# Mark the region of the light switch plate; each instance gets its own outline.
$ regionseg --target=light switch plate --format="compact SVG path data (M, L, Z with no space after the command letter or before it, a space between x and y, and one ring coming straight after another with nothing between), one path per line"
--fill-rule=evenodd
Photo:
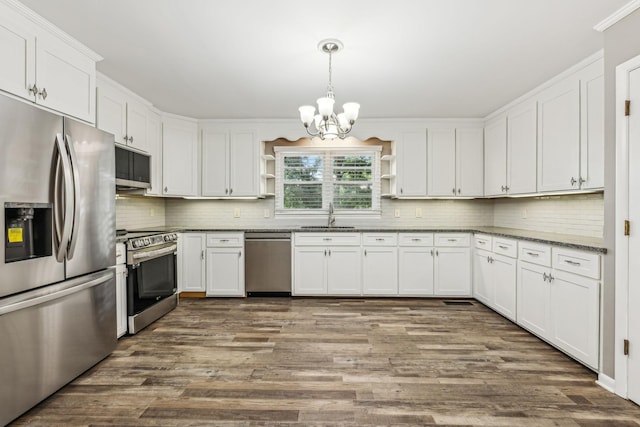
M234 218L240 218L241 214L240 216L240 208L234 208Z
M526 219L527 217L527 209L522 209L521 216L522 219Z
M415 217L417 218L421 218L423 216L422 212L422 208L416 208L415 211Z
M400 218L400 209L395 209L395 212L394 213L396 218Z
M265 218L269 218L270 216L270 210L268 209L264 209L263 212L263 217Z

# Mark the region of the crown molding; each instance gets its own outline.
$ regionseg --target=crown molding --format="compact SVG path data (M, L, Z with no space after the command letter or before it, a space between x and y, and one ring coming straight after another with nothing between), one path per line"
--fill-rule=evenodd
M594 26L594 29L599 32L603 32L633 12L640 7L640 0L633 0L619 9L611 15L603 20L599 23Z

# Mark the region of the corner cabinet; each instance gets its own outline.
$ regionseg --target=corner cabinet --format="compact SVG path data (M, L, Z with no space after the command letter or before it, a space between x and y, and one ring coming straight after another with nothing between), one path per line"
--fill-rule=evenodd
M3 64L0 70L0 89L40 105L91 123L95 123L95 113L96 61L103 59L76 41L66 37L59 36L59 30L52 26L40 25L41 18L32 12L1 1L0 6L0 55L3 59Z
M259 147L256 130L232 130L204 127L202 137L202 195L217 197L259 197L259 176L260 170L258 162L259 156Z
M195 120L180 118L166 115L163 119L162 140L162 171L163 189L162 194L168 196L198 196L198 174L199 176L198 159L198 126Z

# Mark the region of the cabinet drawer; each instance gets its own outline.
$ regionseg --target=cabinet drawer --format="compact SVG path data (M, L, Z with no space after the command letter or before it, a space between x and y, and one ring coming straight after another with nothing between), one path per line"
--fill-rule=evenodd
M207 234L207 247L243 247L244 237L243 233L215 233L213 234Z
M115 248L116 256L116 265L121 264L125 264L126 262L126 248L124 243L117 243Z
M515 240L504 238L499 237L495 237L493 241L493 252L496 254L500 254L512 258L516 258L518 253L517 245L517 241Z
M598 279L600 278L600 258L599 254L580 251L564 248L553 247L552 250L552 262L555 269L561 270L587 277Z
M518 258L521 260L540 265L550 267L551 265L551 250L550 246L538 243L523 241L519 241L518 246Z
M396 246L398 241L396 233L362 233L362 241L363 245L368 246Z
M434 237L432 233L400 233L398 237L400 247L401 246L426 246L428 247L433 246L434 241Z
M474 247L480 249L488 250L490 251L492 247L493 238L491 236L482 234L475 234L473 238L474 240Z
M296 246L359 246L361 241L361 237L360 233L354 233L346 232L344 233L295 233L294 236Z
M470 238L469 234L465 233L435 233L435 246L444 247L466 247L470 246Z

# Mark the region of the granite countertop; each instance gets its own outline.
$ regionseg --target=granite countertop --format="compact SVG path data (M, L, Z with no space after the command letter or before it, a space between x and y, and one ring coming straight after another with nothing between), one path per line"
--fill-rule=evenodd
M131 230L136 232L140 231L157 232L411 232L415 233L438 232L453 232L480 233L541 243L601 253L606 253L607 251L602 238L545 232L499 227L387 227L375 227L367 226L350 228L344 227L335 227L329 228L317 227L286 226L269 228L231 228L209 227L171 226L159 227Z

